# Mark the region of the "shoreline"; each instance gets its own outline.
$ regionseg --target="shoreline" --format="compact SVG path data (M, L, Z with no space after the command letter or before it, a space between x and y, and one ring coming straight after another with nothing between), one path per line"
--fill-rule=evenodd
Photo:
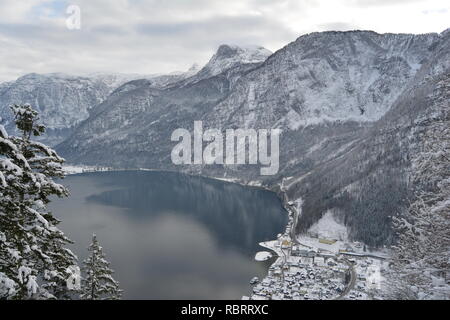
M267 186L258 181L253 181L245 182L237 178L226 178L185 172L166 169L136 168L122 168L102 167L80 166L70 165L65 168L73 168L82 171L65 171L67 175L73 175L87 173L104 172L139 171L162 172L182 174L193 177L198 177L236 184L247 187L255 188L267 191L273 192L280 201L281 206L287 214L288 221L282 236L288 236L293 242L298 243L296 237L292 238L297 222L293 220L298 219L298 210L289 204L289 200L286 193L283 189L282 182L272 186ZM266 277L268 276L270 268L276 265L281 257L279 253L273 247L262 245L266 243L275 241L278 239L274 239L258 243L259 247L268 249L275 254L271 259L275 260L266 267ZM254 257L252 258L256 261Z
M302 199L289 200L283 181L267 186L260 181L245 181L238 178L226 178L195 173L163 169L133 168L87 167L72 167L72 172L66 171L66 175L101 172L142 171L166 172L205 179L209 179L243 186L273 192L279 200L282 208L287 214L288 220L284 230L273 239L258 243L258 247L271 251L272 257L269 261L258 261L255 254L252 259L258 263L263 262L264 274L257 285L250 287L250 292L243 293L240 299L283 299L283 295L287 295L285 299L301 300L306 299L321 299L321 295L325 292L325 299L369 299L368 291L373 285L360 279L379 277L374 272L374 266L378 271L378 275L383 263L376 263L372 260L382 261L388 258L375 252L363 252L359 249L351 248L349 252L347 248L357 244L344 240L334 241L337 245L323 244L322 239L305 235L297 235L296 229L301 212ZM316 256L318 261L307 262L304 257L310 257L311 255ZM350 281L344 283L340 279L347 273ZM315 275L328 280L320 282L314 280ZM301 289L297 286L304 282L306 282L306 286ZM339 286L341 291L335 292ZM377 283L382 278L377 278ZM315 292L321 292L318 296ZM286 272L286 282L284 279Z

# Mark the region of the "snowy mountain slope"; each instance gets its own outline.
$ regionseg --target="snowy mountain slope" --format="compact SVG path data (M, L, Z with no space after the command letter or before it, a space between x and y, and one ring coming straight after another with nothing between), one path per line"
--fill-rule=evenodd
M324 32L303 36L274 54L260 67L247 75L239 83L228 98L216 107L215 118L218 122L223 122L237 105L244 105L234 116L233 123L241 127L246 122L251 126L265 127L274 125L293 130L312 124L317 124L329 121L373 121L379 119L388 109L415 74L428 55L430 46L438 39L438 34L422 35L381 35L371 32Z
M241 56L236 47L221 46L208 64L193 77L184 82L174 83L169 89L160 91L159 97L150 106L148 92L142 88L139 93L135 93L126 101L141 110L152 109L142 114L130 113L130 117L124 115L124 119L132 128L134 120L138 122L145 116L150 124L162 116L166 119L180 121L191 118L188 114L198 111L190 99L200 103L208 101L208 94L203 102L203 90L220 90L219 94L214 101L209 101L211 108L200 113L198 120L203 119L210 127L244 127L267 128L278 127L285 130L288 134L310 125L327 124L336 125L337 121L346 122L352 121L369 122L377 120L388 111L393 102L414 77L421 64L425 62L432 49L432 45L439 40L439 34L417 35L382 35L371 32L358 31L356 32L335 32L315 33L303 36L271 56L264 63L248 64L244 62L255 61L246 55L241 65L252 66L245 70L235 65L236 56ZM210 71L214 74L224 66L228 66L229 61L233 61L230 69L212 77L204 78L205 74ZM106 109L126 110L130 106L113 104L105 100ZM108 115L106 112L101 119L103 127L108 127ZM121 134L120 130L115 124L111 130ZM161 110L165 114L159 114L157 110L165 105L168 107ZM187 117L181 117L189 109Z
M54 145L64 140L79 123L89 117L89 110L105 100L108 95L118 87L127 82L138 79L149 79L153 87L163 87L173 82L177 82L193 75L197 72L198 68L184 72L180 72L167 75L112 74L96 73L86 76L77 76L60 73L42 74L28 74L19 78L15 81L0 84L0 115L4 120L4 125L12 133L14 129L9 106L13 104L30 103L40 114L41 119L48 129L47 134L43 138L45 142Z
M173 83L175 83L193 76L198 73L200 69L199 65L194 63L187 71L177 71L166 74L121 74L95 73L88 76L93 79L98 80L104 83L113 90L128 82L136 80L144 79L149 80L152 86L156 88L162 88Z
M211 66L186 79L158 89L143 80L133 81L120 87L102 103L92 110L92 116L80 124L71 137L58 146L58 150L72 162L123 167L139 167L171 169L222 177L235 177L243 181L264 180L265 184L274 187L285 177L293 177L287 180L289 197L305 199L300 229L308 227L328 210L347 212L343 218L350 230L350 236L372 245L379 245L393 240L388 216L400 209L407 196L408 149L408 121L415 119L426 104L411 109L411 94L419 94L423 88L432 88L435 81L449 71L449 41L447 33L418 35L400 34L379 34L368 31L314 33L303 36L260 62L229 64L216 63L218 56L227 56L228 48L221 47L211 61ZM279 128L283 130L280 145L280 172L274 176L260 176L258 166L173 166L170 160L171 150L176 143L170 141L170 134L177 128L185 128L191 131L194 120L203 120L205 128ZM228 68L213 76L216 64Z
M273 53L262 46L239 46L222 44L206 65L199 71L198 76L201 78L205 78L217 75L224 71L240 64L258 63L263 62Z
M109 86L101 81L84 77L79 77L62 74L27 74L10 83L7 87L0 91L0 114L4 121L5 126L11 133L14 128L11 111L8 107L12 104L29 103L35 107L39 112L44 124L50 129L48 142L53 140L60 141L63 136L64 138L67 131L82 120L86 119L89 115L88 110L105 99L111 90Z
M360 130L358 135L338 153L326 155L319 151L324 160L315 161L314 168L293 174L288 193L291 198L301 197L305 199L302 214L302 223L298 224L299 231L305 230L316 221L318 216L331 209L341 213L343 219L351 228L352 237L372 245L378 245L392 241L391 216L401 213L407 205L407 200L413 190L419 186L412 186L410 181L411 169L411 160L419 151L419 144L422 132L432 123L439 120L439 110L436 110L436 103L449 95L450 81L450 38L448 34L444 37L440 37L428 59L422 66L410 84L399 96L391 108L381 119L365 130ZM448 89L441 89L446 82Z
M248 52L241 50L234 50L232 56L224 54L224 48L229 46L221 46L218 51L211 60L218 69L218 64L225 69L221 74L205 78L205 70L209 69L208 65L197 73L186 79L171 84L166 87L158 87L153 85L152 80L137 80L126 83L115 90L106 101L91 110L91 117L81 124L74 134L61 145L70 157L73 151L78 154L77 158L88 161L87 157L98 157L84 148L99 144L107 145L114 144L118 158L135 150L128 150L136 147L144 152L148 150L161 148L162 156L152 152L151 160L146 156L142 159L135 159L140 166L149 167L144 161L153 162L165 162L170 154L166 152L169 147L171 131L184 123L187 127L192 125L194 120L200 119L219 101L225 98L231 87L242 74L261 64L254 59L250 60ZM152 148L147 138L158 140L158 147ZM226 63L218 63L223 59ZM78 139L85 140L79 143ZM102 158L102 153L97 155Z
M0 83L0 94L1 94L9 88L9 86L13 83L11 82L2 82L4 83Z

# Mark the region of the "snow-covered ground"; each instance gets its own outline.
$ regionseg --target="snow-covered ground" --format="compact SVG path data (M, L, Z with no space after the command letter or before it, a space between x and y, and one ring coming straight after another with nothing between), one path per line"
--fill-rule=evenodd
M322 217L321 219L311 226L309 230L309 234L314 234L318 237L321 238L334 239L343 241L347 241L348 237L348 232L346 226L338 222L334 215L333 215L332 211L328 210Z
M87 172L88 172L109 171L113 169L106 167L91 166L79 165L64 165L62 169L66 175L77 174Z
M305 234L295 235L291 230L295 226L293 219L301 215L301 198L293 201L286 201L285 205L289 215L289 222L284 233L278 235L276 240L261 242L260 246L270 250L277 258L270 267L267 276L253 288L253 294L244 298L249 299L282 299L297 300L320 299L373 299L379 298L380 286L384 279L383 274L388 268L389 250L370 251L362 243L351 241L348 236L348 231L345 225L336 218L332 211L327 211ZM255 260L260 261L266 260L269 252L263 251L256 254ZM283 182L280 189L283 190Z
M256 261L265 261L271 258L272 256L272 254L270 252L266 251L261 251L256 253L255 258Z

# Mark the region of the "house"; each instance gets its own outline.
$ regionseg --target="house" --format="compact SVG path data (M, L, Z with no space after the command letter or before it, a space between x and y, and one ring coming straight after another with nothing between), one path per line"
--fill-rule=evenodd
M334 244L337 240L332 240L321 238L319 238L319 243L330 245Z
M327 259L326 264L329 266L335 266L338 264L332 259Z
M286 240L283 240L281 244L281 248L284 249L289 248L291 246L291 242L290 241L285 239Z
M307 250L295 248L296 249L292 250L292 256L309 257L313 258L316 254L315 252L311 250Z
M315 256L314 263L315 265L323 267L326 266L325 261L326 260L322 257L318 256L316 258Z

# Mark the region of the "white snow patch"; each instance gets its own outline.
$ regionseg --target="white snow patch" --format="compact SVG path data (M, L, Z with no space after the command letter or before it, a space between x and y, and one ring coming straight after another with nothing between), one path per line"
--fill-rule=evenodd
M332 239L344 241L348 240L348 232L346 226L338 222L335 218L331 210L327 210L320 220L310 227L309 232L312 234L316 234L320 238Z
M265 251L261 251L256 253L255 258L256 261L265 261L271 258L272 256L273 255L269 252Z

